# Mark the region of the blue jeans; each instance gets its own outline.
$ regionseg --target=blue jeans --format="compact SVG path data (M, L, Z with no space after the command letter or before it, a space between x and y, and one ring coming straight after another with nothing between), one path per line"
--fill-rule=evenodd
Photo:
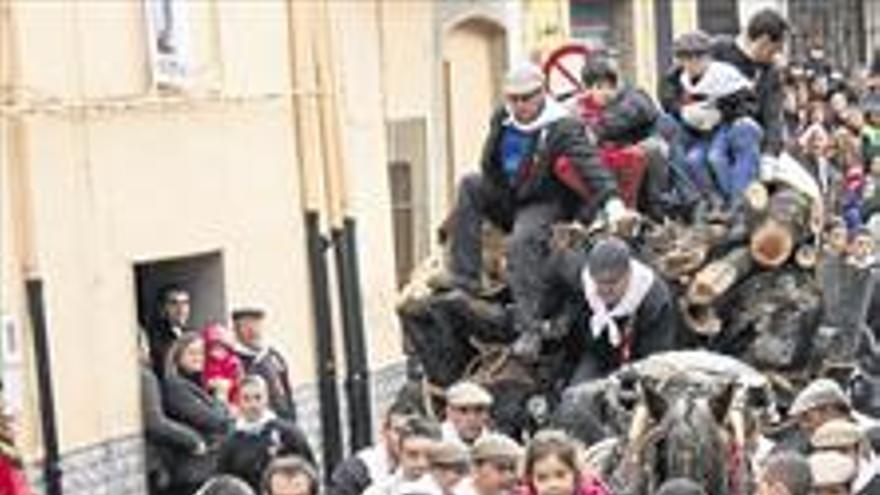
M759 124L753 119L749 117L742 117L729 124L723 124L718 127L713 134L707 155L708 163L715 180L717 190L728 204L740 196L747 186L759 177L760 153L760 147L763 131Z
M711 186L708 175L703 171L702 163L705 159L706 148L698 145L700 140L698 135L690 131L680 122L670 114L662 114L656 124L658 134L669 144L669 151L670 180L674 193L686 201L695 198L706 193Z
M761 128L752 118L740 118L729 124L721 124L711 134L702 135L690 130L671 115L665 114L660 119L658 125L660 132L670 144L670 161L689 179L692 184L703 196L716 195L721 196L727 204L737 198L748 185L758 177L760 158L760 143L764 133Z

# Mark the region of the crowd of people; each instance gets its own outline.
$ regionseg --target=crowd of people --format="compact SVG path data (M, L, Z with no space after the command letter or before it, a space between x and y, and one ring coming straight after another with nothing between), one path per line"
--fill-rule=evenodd
M263 334L264 309L240 308L232 312L232 330L215 321L198 330L189 327L190 293L180 286L168 286L160 291L157 317L142 333L141 391L147 453L147 470L150 493L176 495L239 493L269 493L277 495L308 495L316 493L317 481L313 452L296 421L296 410L289 381L287 364L282 355L265 341ZM253 491L223 491L236 486Z
M756 12L738 38L712 37L696 30L674 40L674 66L660 78L657 102L645 91L626 82L613 58L600 54L589 56L581 73L582 91L562 102L548 92L543 69L528 62L511 68L504 80L504 102L491 117L479 171L461 180L452 217L443 225L449 266L429 284L441 293L430 304L452 305L509 346L510 354L528 364L553 355L549 374L564 391L611 375L634 361L681 347L685 327L674 290L626 239L643 222L696 222L709 211L741 210L748 188L787 157L802 166L821 196L820 230L842 230L844 249L866 249L873 261L873 238L880 233L880 58L865 74L845 73L814 47L804 60L781 60L790 26L777 11ZM730 451L728 469L752 473L747 484L708 487L701 474L664 477L657 486L633 485L617 467L649 462L630 458L621 450L610 469L588 459L594 447L564 428L518 429L496 407L499 397L476 381L460 377L472 342L439 311L401 312L408 343L428 376L445 382L439 411L400 395L383 414L378 442L333 466L323 466L330 480L323 487L312 450L298 425L285 358L263 338L264 310L238 307L231 315L231 329L218 321L197 329L189 327L190 292L174 285L160 292L157 318L142 329L141 383L150 494L169 495L429 495L880 495L880 462L876 455L878 421L859 412L841 381L819 376L795 394L779 432L760 431ZM505 233L502 263L491 268L503 273L504 291L486 285L485 228L487 221ZM554 225L574 220L614 235L600 235L583 250L554 244ZM711 411L720 425L727 428L726 408ZM659 463L665 471L680 474L682 466Z
M735 485L732 476L710 487L701 472L648 487L620 479L620 471L577 460L596 447L571 431L533 431L520 413L532 414L531 385L568 392L613 374L642 359L668 351L707 342L705 335L694 336L680 309L681 287L673 287L640 253L632 235L641 225L679 222L686 227L700 224L710 215L748 215L753 184L772 184L785 174L786 201L811 203L793 242L811 239L822 253L840 255L870 277L875 277L876 239L880 233L880 56L866 70L837 68L815 45L803 59L785 58L785 45L791 29L784 17L771 9L756 13L738 37L712 37L697 30L674 39L674 64L660 79L657 100L625 80L613 58L600 53L587 56L581 75L582 90L561 101L548 92L545 71L530 62L514 66L505 77L503 104L492 115L478 171L461 179L454 209L440 232L448 253L440 273L433 266L404 293L399 309L407 342L431 392L447 385L441 430L423 425L421 437L437 444L421 459L424 469L411 470L406 441L386 432L382 453L348 461L328 488L337 495L425 493L497 495L521 492L544 495L597 494L880 494L880 464L876 461L877 419L864 414L851 401L849 375L821 377L822 365L803 390L786 383L793 399L781 407L774 431L733 425L746 441L721 440L727 471L750 472L748 483ZM515 384L494 398L504 406L489 408L483 393L472 392L471 420L482 419L483 432L463 434L459 388L477 386L460 380L475 371L469 364L485 356L486 342L502 345L522 367L501 371L503 359L491 361L492 372ZM846 352L848 370L876 358L875 336L864 315L857 315L857 344ZM585 226L590 241L573 246L557 237L558 226L575 221ZM398 459L399 472L380 484L368 458ZM505 235L503 247L488 246L487 223ZM731 426L726 408L712 411L722 430ZM813 332L834 334L834 318L823 315L823 327ZM680 473L684 466L661 462L650 469ZM384 426L392 430L397 416L392 408ZM657 429L669 418L651 411ZM693 400L664 402L698 408ZM821 361L827 349L820 344L813 350ZM688 467L701 452L684 454ZM824 312L848 311L826 303ZM733 278L735 266L716 278ZM689 409L673 413L685 418L694 413ZM429 487L414 487L427 477ZM801 221L793 216L778 223Z

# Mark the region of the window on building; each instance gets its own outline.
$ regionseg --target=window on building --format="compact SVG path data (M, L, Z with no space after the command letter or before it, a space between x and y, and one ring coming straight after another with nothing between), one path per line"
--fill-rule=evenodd
M415 267L415 231L412 197L412 168L410 162L392 161L389 165L389 180L391 189L392 213L392 221L394 236L395 260L398 286L402 286L407 282L409 275Z
M189 42L187 0L144 0L147 28L147 41L153 86L168 88L178 88L184 85L189 69Z
M197 328L211 321L226 322L226 313L225 284L222 253L217 252L189 256L151 260L135 264L134 269L138 320L145 328L152 325L159 313L158 298L163 288L173 285L181 286L189 292L191 312L189 321L190 325Z
M737 0L701 0L697 2L698 10L698 23L701 30L713 35L723 34L730 35L736 35L739 31L740 24L739 15L739 8Z
M429 254L431 230L429 226L427 162L427 128L425 118L395 120L388 123L387 127L389 162L388 169L397 279L399 286L406 284L414 268Z
M570 19L572 38L585 42L589 46L606 52L616 57L624 74L631 78L635 71L635 62L632 48L635 42L633 27L633 0L570 0Z
M613 19L613 0L571 0L570 5L571 33L574 38L588 42L591 46L604 47L615 46Z
M791 37L790 50L793 59L805 60L810 48L822 48L825 53L826 59L834 61L836 67L848 70L862 66L867 60L865 14L870 13L867 4L874 3L861 0L790 0L788 6L789 19L794 29Z

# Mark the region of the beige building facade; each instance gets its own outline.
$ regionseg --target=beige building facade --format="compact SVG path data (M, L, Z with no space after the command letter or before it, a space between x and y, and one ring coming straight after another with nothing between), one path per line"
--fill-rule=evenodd
M513 57L524 53L520 34L509 34L510 21L524 22L520 8L510 2L284 1L263 2L152 0L130 2L1 0L0 5L0 125L0 207L2 211L2 368L7 397L21 417L20 444L37 477L45 454L36 369L47 360L34 349L34 318L25 284L41 282L63 482L66 494L91 493L99 486L114 494L143 493L137 331L148 320L158 287L173 281L192 290L194 325L225 319L234 306L256 303L268 309L268 335L289 361L304 424L314 443L320 442L315 327L304 215L317 212L324 236L345 217L357 221L361 296L375 407L401 382L401 339L393 309L398 284L419 260L435 249L434 229L449 208L456 178L475 167L490 109L497 103L500 75ZM336 270L329 250L337 381L344 377Z

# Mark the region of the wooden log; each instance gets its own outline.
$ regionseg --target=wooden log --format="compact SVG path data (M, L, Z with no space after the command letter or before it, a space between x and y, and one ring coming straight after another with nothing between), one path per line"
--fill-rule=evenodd
M699 271L692 281L688 289L687 298L690 303L697 305L709 305L726 292L735 284L744 278L753 268L752 256L748 249L743 247L732 250L722 258L711 263Z
M818 262L819 254L817 247L811 244L804 244L795 252L795 260L798 267L807 270L812 270L816 268Z
M722 328L722 323L713 306L709 305L702 305L691 303L686 296L680 300L680 306L684 321L687 327L688 327L697 334L709 337L714 336L720 333Z
M809 230L810 224L810 202L806 196L792 189L782 188L771 195L766 216L753 231L750 238L750 250L753 258L760 265L767 268L779 267L789 259L797 245Z
M646 238L650 261L653 267L667 280L672 280L676 281L689 278L697 270L704 265L710 252L726 235L726 230L724 226L716 224L704 224L690 227L686 227L673 222L668 222L653 229Z

